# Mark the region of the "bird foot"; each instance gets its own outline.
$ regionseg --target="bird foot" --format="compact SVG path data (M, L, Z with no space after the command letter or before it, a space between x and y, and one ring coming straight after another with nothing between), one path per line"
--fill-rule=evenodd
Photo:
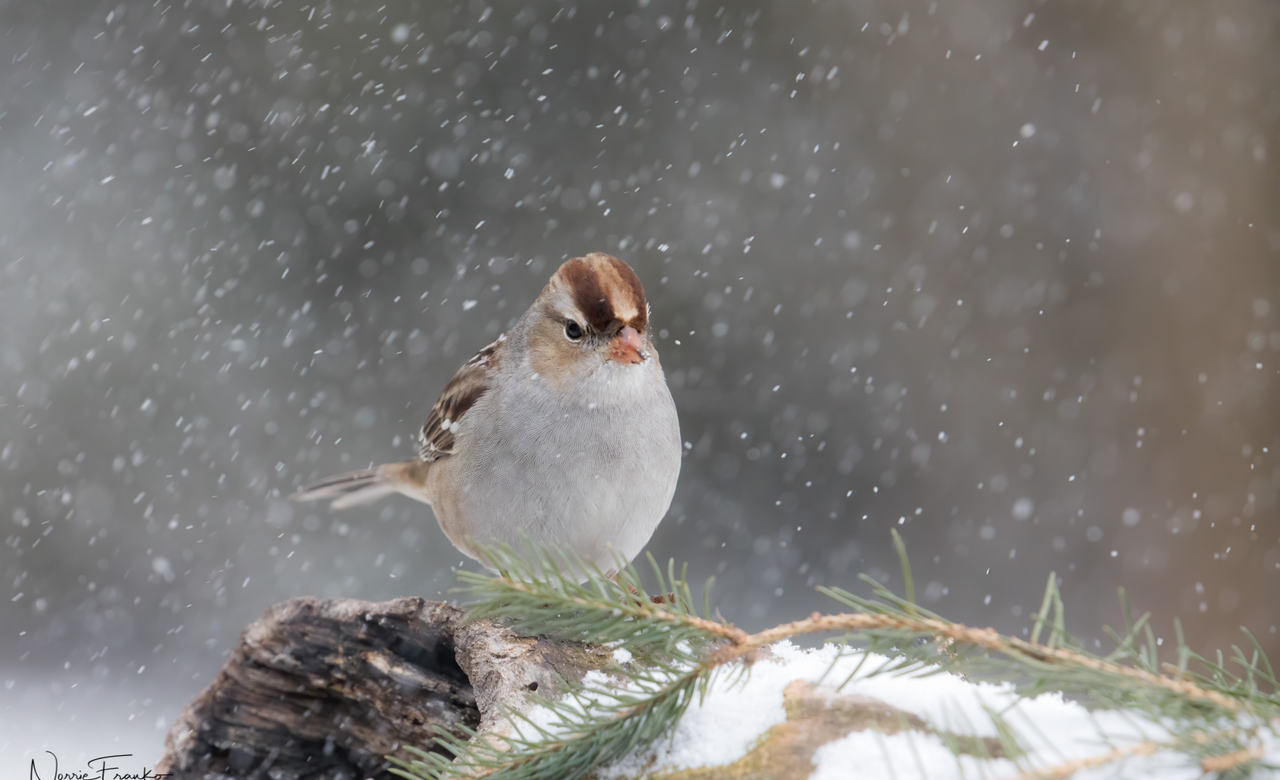
M649 602L655 604L675 604L677 598L675 594L670 592L664 595L652 595L647 598ZM638 597L641 595L640 591L633 586L627 585L628 589L634 596ZM639 604L642 602L637 598L635 603Z

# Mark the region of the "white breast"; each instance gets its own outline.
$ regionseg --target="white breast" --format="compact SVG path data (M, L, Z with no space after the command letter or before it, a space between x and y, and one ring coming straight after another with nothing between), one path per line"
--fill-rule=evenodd
M610 547L628 562L640 552L665 514L673 497L680 466L681 443L675 407L659 367L652 362L635 366L608 363L591 386L567 402L537 381L506 384L511 390L487 392L465 416L458 431L455 454L436 464L447 470L448 495L437 496L431 501L439 522L454 543L474 557L467 539L520 546L523 534L536 543L568 548L605 571L618 568ZM605 399L603 403L590 403L590 397Z

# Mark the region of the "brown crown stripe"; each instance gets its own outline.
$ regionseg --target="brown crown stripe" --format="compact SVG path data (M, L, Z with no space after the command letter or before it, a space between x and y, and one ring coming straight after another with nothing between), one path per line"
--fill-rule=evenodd
M566 262L560 272L569 287L575 302L590 327L598 332L611 333L628 324L642 333L647 325L647 308L642 284L633 270L621 260L604 254L594 254L586 258L574 258Z

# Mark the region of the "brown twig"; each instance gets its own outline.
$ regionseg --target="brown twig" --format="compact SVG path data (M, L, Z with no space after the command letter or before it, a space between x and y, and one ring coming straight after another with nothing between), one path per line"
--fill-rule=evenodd
M1253 747L1234 752L1229 754L1207 757L1200 762L1201 769L1205 772L1224 772L1245 763L1260 760L1264 755L1263 745L1259 744Z
M1014 780L1064 780L1083 770L1096 768L1141 755L1150 755L1162 749L1174 749L1176 745L1150 741L1146 741L1100 754L1039 769L1029 770L1017 776ZM1251 761L1260 760L1264 754L1263 746L1260 745L1223 755L1212 756L1201 760L1200 767L1204 773L1221 773ZM1201 733L1191 736L1192 741L1205 743L1210 742L1214 735L1210 733Z
M928 618L864 613L822 615L816 614L807 619L781 625L738 640L723 631L718 632L730 637L731 643L708 658L708 666L717 666L747 655L757 649L797 634L810 633L885 629L910 631L939 636L1011 655L1029 656L1037 660L1069 664L1111 674L1119 675L1210 703L1227 710L1238 711L1242 706L1235 699L1215 691L1207 690L1188 681L1174 679L1135 668L1111 663L1075 652L1003 636L991 628L975 628Z
M1139 755L1150 755L1167 746L1156 742L1143 742L1122 748L1118 748L1106 753L1075 760L1040 769L1030 770L1017 776L1014 780L1064 780L1083 770L1099 767Z

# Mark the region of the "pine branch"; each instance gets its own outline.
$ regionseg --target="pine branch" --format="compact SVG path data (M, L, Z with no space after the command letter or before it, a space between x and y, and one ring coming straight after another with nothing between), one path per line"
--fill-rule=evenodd
M520 633L566 640L620 646L634 653L657 652L668 658L696 661L702 657L692 646L723 640L738 643L748 635L740 629L699 615L692 605L696 603L684 577L676 578L672 561L665 576L652 557L648 556L663 602L654 602L635 567L620 560L617 573L609 576L574 555L535 547L528 561L506 546L486 549L485 557L502 573L498 577L463 571L458 576L471 603L470 619L492 618L505 621ZM704 589L705 614L709 614L710 579Z
M563 702L543 702L557 717L559 727L555 732L539 726L526 717L512 715L519 734L500 740L472 733L470 741L447 739L446 746L459 757L452 762L438 753L417 752L421 760L413 763L397 762L393 772L405 778L480 778L514 780L555 780L580 777L595 768L623 758L637 745L648 744L660 737L681 716L706 682L697 670L663 679L655 677L647 681L651 684L636 692L616 694L611 706L605 708L611 717L599 717L599 710L594 712ZM590 693L608 695L603 688L591 688ZM534 737L523 736L527 732L534 732Z
M869 674L902 674L951 670L998 679L1030 676L1016 691L1022 697L1053 690L1086 694L1095 705L1130 707L1164 723L1176 723L1183 735L1169 743L1146 742L1027 773L1026 779L1049 780L1165 748L1195 756L1206 772L1234 770L1259 760L1255 729L1280 716L1274 673L1254 639L1251 655L1235 647L1231 662L1245 670L1243 677L1188 650L1179 633L1178 664L1161 673L1147 614L1133 620L1121 596L1127 631L1114 635L1117 649L1103 658L1087 652L1066 633L1063 603L1051 574L1030 641L951 622L913 603L909 564L898 538L909 598L901 598L867 577L875 597L863 598L836 587L818 589L856 612L812 616L751 635L714 618L705 589L701 615L683 573L677 578L673 562L664 572L649 558L658 593L670 595L659 604L651 600L636 569L620 563L616 574L606 574L572 556L538 549L527 559L506 548L488 550L486 558L503 573L498 576L462 573L463 591L472 599L471 617L503 620L519 633L626 648L645 662L608 671L623 683L589 683L559 701L537 700L549 712L551 725L541 726L520 713L506 713L516 731L503 739L474 733L463 739L443 735L440 741L458 757L422 753L419 761L398 764L394 771L411 780L442 780L472 776L498 780L572 780L646 746L670 731L697 695L705 695L717 671L737 662L745 674L759 649L802 633L836 633L840 644L894 659ZM1022 752L1012 728L998 713L988 713L1012 756ZM1240 724L1211 739L1206 724L1225 723ZM1048 629L1047 642L1037 642L1043 629Z
M1099 674L1108 678L1119 676L1150 686L1165 689L1171 693L1208 703L1232 712L1242 709L1239 701L1218 691L1204 688L1191 682L1154 674L1145 670L1105 661L1079 652L1056 648L1002 635L990 628L975 628L935 619L915 618L905 615L863 613L819 616L781 626L749 637L744 643L725 648L719 652L740 655L752 646L772 643L796 634L842 630L870 635L877 632L895 632L894 640L902 639L901 634L910 634L912 639L941 638L998 652L1009 659L1026 666L1041 669L1052 666ZM857 598L839 589L818 588L822 592L846 603Z

